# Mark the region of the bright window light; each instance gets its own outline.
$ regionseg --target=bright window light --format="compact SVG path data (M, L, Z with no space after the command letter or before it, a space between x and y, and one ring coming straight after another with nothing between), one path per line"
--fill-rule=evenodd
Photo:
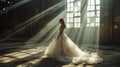
M90 5L94 5L95 4L95 0L90 0Z
M99 10L100 10L100 6L96 6L96 9Z
M100 0L96 0L96 4L100 4Z
M77 28L82 26L79 25L83 25L80 23L85 23L80 21L82 20L80 20L82 15L81 12L81 4L82 0L67 0L67 27L77 27ZM98 22L99 24L100 22L100 0L88 0L87 4L88 4L87 8L86 12L87 11L86 17L87 15L86 19L87 17L86 21L87 19L87 27L98 26L99 26ZM96 22L98 23L97 24L95 24Z
M100 18L96 18L96 22L100 22Z

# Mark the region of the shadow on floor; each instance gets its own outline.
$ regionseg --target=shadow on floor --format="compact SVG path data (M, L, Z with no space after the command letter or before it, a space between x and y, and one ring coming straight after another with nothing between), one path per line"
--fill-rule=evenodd
M36 64L31 67L62 67L62 65L69 64L65 62L61 62L50 58L42 58L41 61L40 61Z

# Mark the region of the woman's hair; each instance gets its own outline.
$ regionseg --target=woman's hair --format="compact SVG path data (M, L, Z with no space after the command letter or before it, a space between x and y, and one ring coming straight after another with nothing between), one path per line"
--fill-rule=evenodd
M64 20L62 19L60 19L58 20L64 22Z
M59 19L60 23L62 23L66 29L66 25L63 19Z

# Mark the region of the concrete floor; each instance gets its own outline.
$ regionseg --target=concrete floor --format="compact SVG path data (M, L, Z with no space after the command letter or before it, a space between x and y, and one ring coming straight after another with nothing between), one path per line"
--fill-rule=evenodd
M85 63L74 64L70 62L71 63L66 63L62 62L49 58L41 58L41 57L43 54L46 47L36 47L38 48L28 49L18 49L10 50L6 50L6 52L2 53L1 51L0 58L0 67L120 67L120 50L110 49L104 48L106 49L101 49L98 51L100 56L103 58L103 62L102 62L98 64L83 64ZM88 50L90 51L94 51L93 48L89 48Z

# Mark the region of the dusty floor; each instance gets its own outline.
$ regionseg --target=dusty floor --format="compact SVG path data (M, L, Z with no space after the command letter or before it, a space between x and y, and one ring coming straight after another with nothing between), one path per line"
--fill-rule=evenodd
M85 63L74 64L70 62L70 63L59 62L59 61L49 58L41 58L42 54L43 55L45 48L46 47L36 47L38 48L31 49L27 49L17 50L19 49L15 50L14 50L10 52L9 50L9 53L7 52L2 53L0 57L0 67L120 67L120 51L118 48L117 50L113 49L108 49L104 48L106 49L101 49L98 51L100 55L103 59L104 60L100 63L96 64L83 64ZM94 51L93 48L89 48L88 50L90 51Z

